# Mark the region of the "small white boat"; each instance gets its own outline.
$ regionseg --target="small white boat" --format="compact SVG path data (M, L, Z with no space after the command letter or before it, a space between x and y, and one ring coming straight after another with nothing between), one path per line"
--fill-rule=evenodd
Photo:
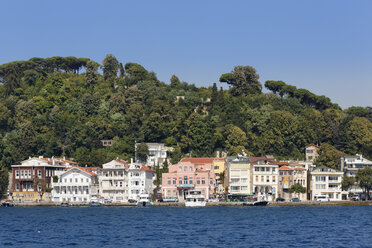
M137 206L140 207L145 207L152 206L151 197L150 198L149 194L140 194L139 199L137 203Z
M90 207L99 207L103 206L102 200L101 202L100 199L96 196L92 196L90 201L89 204Z
M2 203L1 206L4 207L14 207L14 203L11 201L6 201Z
M202 207L206 206L206 202L205 197L200 190L191 190L186 197L185 207Z
M263 197L261 197L254 195L249 195L245 200L243 203L244 206L266 206L268 203L268 201L264 200Z

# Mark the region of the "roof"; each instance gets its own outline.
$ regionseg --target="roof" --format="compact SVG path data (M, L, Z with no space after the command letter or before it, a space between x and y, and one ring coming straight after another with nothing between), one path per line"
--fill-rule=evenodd
M320 149L320 147L316 145L312 144L310 144L306 146L306 148L311 147L315 147L316 149Z
M278 169L280 170L293 170L293 169L287 166L283 166Z
M118 160L114 160L117 162L125 165L129 165L129 163L119 159L116 159Z
M98 175L94 173L87 169L88 168L99 168L97 167L73 167L66 169L69 170L76 168L89 174L95 176L96 176Z
M253 164L258 162L259 161L263 160L268 162L269 163L276 163L276 161L274 157L270 156L263 156L261 157L249 157L250 162Z
M214 160L221 161L226 159L224 158L194 158L188 157L186 158L182 158L180 162L190 162L194 164L212 164Z
M142 165L140 169L128 169L131 171L143 171L156 172L153 170L149 167L144 165Z
M62 162L72 164L76 164L76 165L79 163L72 161L61 158L39 158L42 160L52 163L53 161L53 160L57 162Z
M294 169L294 170L301 171L307 170L306 169L301 167L297 167L295 168Z

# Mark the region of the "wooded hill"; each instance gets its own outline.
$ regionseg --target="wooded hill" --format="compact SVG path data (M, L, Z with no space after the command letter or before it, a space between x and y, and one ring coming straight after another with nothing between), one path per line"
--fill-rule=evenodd
M335 158L343 153L350 154L361 153L365 156L371 158L372 153L372 108L354 107L343 110L324 96L319 96L305 89L300 89L281 81L268 81L263 85L272 93L263 93L259 77L255 69L249 66L237 66L229 73L222 74L219 80L231 86L229 90L217 89L216 84L206 88L182 82L177 76L173 75L168 83L160 82L154 73L135 63L122 64L113 55L107 55L101 65L89 59L71 57L33 58L27 61L18 61L0 65L0 166L9 168L11 164L17 163L31 156L65 156L73 159L83 165L99 165L117 157L128 159L134 156L134 142L162 142L175 149L171 154L173 164L186 154L194 156L214 156L217 150L228 151L229 155L234 155L244 150L249 154L257 156L268 154L274 155L279 159L303 159L305 146L309 144L322 144L320 161L330 166L335 167ZM102 147L100 140L113 139L113 147Z

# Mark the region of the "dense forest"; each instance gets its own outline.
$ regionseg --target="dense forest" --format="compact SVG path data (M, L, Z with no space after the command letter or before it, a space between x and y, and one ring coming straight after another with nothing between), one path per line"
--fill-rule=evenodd
M353 107L343 110L325 96L319 96L305 89L301 89L281 81L266 81L263 85L259 80L259 75L252 66L237 66L230 72L222 74L218 80L230 86L228 90L218 89L215 84L205 88L183 82L174 74L170 79L170 83L157 80L156 74L135 63L121 63L110 53L100 64L89 59L70 57L34 58L27 61L19 61L7 63L0 66L0 164L4 169L31 156L65 156L85 165L100 165L114 158L119 157L127 160L134 156L134 142L162 142L174 149L170 155L174 164L184 155L199 156L214 156L217 151L224 151L231 155L235 155L243 150L249 154L256 156L270 154L280 159L304 159L304 147L309 144L321 144L321 161L330 166L335 166L335 158L341 154L351 154L360 153L371 158L372 154L372 107ZM114 141L112 147L103 147L100 140L109 139ZM261 92L264 86L269 93Z

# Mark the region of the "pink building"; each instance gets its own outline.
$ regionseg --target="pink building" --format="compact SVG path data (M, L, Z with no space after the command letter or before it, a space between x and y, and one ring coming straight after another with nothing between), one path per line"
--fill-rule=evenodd
M169 199L177 199L180 201L184 201L187 194L189 190L201 190L205 197L209 199L213 197L215 192L215 176L213 172L212 165L205 165L207 164L200 165L189 162L179 162L178 164L170 165L168 173L162 173L162 192L163 198Z

